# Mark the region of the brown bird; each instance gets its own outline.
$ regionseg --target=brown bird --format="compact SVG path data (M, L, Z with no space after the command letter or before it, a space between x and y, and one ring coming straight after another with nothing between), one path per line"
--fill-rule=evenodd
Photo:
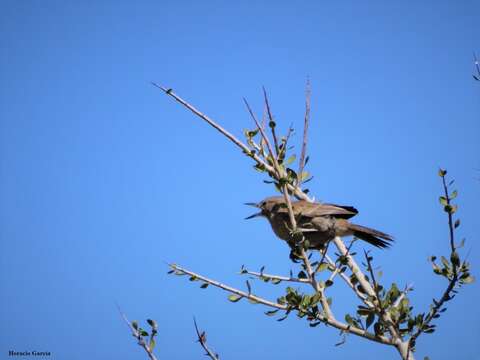
M336 236L354 236L367 242L379 248L387 248L393 240L392 236L374 229L351 223L347 220L359 213L354 207L323 203L313 203L302 200L298 201L292 201L292 207L297 223L297 230L301 231L304 237L309 243L309 248L314 249L320 249L324 247L327 242L331 240ZM292 241L291 226L287 206L283 196L276 196L267 198L258 203L247 203L247 205L258 207L261 211L246 218L250 219L258 216L262 216L267 218L274 232L279 238L288 242Z

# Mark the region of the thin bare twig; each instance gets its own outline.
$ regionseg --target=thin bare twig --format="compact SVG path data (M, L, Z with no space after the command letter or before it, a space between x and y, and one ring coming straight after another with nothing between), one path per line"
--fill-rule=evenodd
M473 54L474 60L474 62L477 73L477 75L473 75L474 79L478 81L480 81L480 64L478 59L477 58L475 53Z
M218 354L214 353L207 345L206 335L205 331L200 332L199 327L198 329L197 323L195 317L194 318L194 324L196 332L198 339L198 341L204 350L206 351L206 355L210 357L213 360L218 360L219 358Z
M277 155L279 152L279 147L278 140L274 131L273 131L275 126L273 125L274 121L269 104L267 93L265 88L263 87L262 86L263 91L265 104L267 109L267 115L268 113L269 120L271 123L270 128L271 126L272 132L272 136L274 141L275 151Z
M277 153L275 153L266 134L264 130L259 123L255 116L246 99L244 98L244 102L251 116L260 132L262 138L266 145L274 166L273 167L278 178L280 179L283 175L279 166L277 159Z
M376 296L375 297L380 315L381 315L385 312L383 307L382 304L381 297L378 288L378 284L375 277L373 268L371 263L371 259L366 250L364 250L364 255L367 262L367 270L368 270L370 274L374 292Z
M449 235L451 251L452 253L455 252L455 246L453 218L453 214L452 210L447 212L448 216L448 219ZM443 176L442 179L442 183L444 191L447 206L451 206L451 200L450 196L448 192L448 188L446 182L445 176ZM453 268L455 277L457 274L457 269L455 265Z
M310 82L307 78L306 91L306 107L305 111L304 124L303 139L302 146L301 155L299 163L298 176L299 177L298 186L300 186L303 178L302 174L304 169L306 159L307 139L309 123L310 115L310 109L311 95Z
M343 272L340 272L340 269L331 258L327 255L326 258L327 262L332 266L335 267L335 271L340 274L341 277L348 286L352 289L362 302L364 302L367 306L372 307L373 305L370 301L369 303L367 296L361 293L355 286L351 281L349 277Z

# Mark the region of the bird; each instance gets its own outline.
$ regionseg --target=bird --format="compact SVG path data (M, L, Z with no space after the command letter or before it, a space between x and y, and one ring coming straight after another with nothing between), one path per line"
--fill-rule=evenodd
M327 243L335 237L353 236L366 242L378 248L388 248L394 240L392 236L380 231L367 227L352 223L348 220L358 214L358 210L352 206L344 206L327 203L310 202L303 200L291 201L291 203L297 224L297 231L301 232L308 245L308 249L323 249ZM276 236L290 244L293 239L291 225L287 206L283 196L274 196L266 198L258 203L247 203L245 204L259 208L261 211L245 218L250 219L257 217L265 217L269 222Z

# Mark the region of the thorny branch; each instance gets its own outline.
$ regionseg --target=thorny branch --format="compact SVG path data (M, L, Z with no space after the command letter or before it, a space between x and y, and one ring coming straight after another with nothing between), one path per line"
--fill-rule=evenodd
M244 151L243 152L254 159L256 163L262 165L277 181L281 182L283 178L283 173L278 163L273 149L263 128L256 119L247 102L246 104L253 119L262 136L262 140L267 146L269 154L272 159L272 166L262 159L246 145L211 119L202 113L173 92L172 89L166 88L153 83L153 85L159 88L216 129ZM324 295L324 291L315 280L315 274L312 268L305 251L301 246L300 256L305 266L308 276L308 278L316 292L321 295L321 303L325 313L325 316L322 321L340 329L379 342L387 344L392 344L392 340L385 337L369 333L365 330L338 322L333 316L331 312L330 307ZM341 239L337 237L333 241L341 255L347 259L347 265L353 273L355 273L363 287L371 290L369 295L376 296L365 277L343 243ZM290 198L288 192L293 192L297 197L308 201L312 201L299 187L283 182L282 191L287 205L289 217L292 227L292 232L296 231L296 221L294 216ZM277 138L274 131L275 125L268 102L268 98L264 90L265 105L270 122L270 126L274 140ZM208 279L211 284L242 296L247 297L251 295L229 287L212 280ZM276 142L275 150L278 148L278 142ZM308 125L308 117L305 125Z
M399 328L399 323L394 322L390 313L402 303L411 287L407 286L394 303L390 303L390 307L384 308L370 261L366 253L368 266L373 286L362 271L340 237L335 237L332 241L343 260L342 265L337 265L324 251L320 264L326 259L329 269L332 273L329 280L339 275L367 307L368 311L375 312L385 327L389 336L385 336L375 330L375 334L369 332L362 326L357 326L353 323L344 324L334 317L324 293L325 287L320 285L315 278L318 267L314 271L301 240L294 242L307 274L307 279L269 275L247 271L243 272L258 277L268 277L281 281L309 283L320 297L320 301L323 311L317 318L321 322L339 329L344 333L351 333L378 342L394 346L404 360L414 360L413 353L415 340L423 332L429 329L429 324L432 319L438 317L438 313L445 302L452 298L451 293L459 279L458 268L459 264L453 265L453 275L448 287L440 300L435 302L435 306L423 321L426 328L421 326L409 339L404 340L402 335L407 330ZM261 125L257 120L248 103L244 100L248 110L262 137L258 146L253 140L249 142L253 149L246 145L229 132L174 93L172 90L152 83L209 124L235 144L242 149L243 153L250 157L275 180L284 197L287 206L292 236L295 240L297 232L297 226L290 198L290 194L307 201L312 201L300 187L303 177L303 169L307 160L306 154L308 129L310 112L310 86L307 82L306 99L306 106L301 157L299 161L299 171L297 180L292 182L287 179L288 175L284 166L279 164L281 151L286 151L286 145L291 132L290 128L284 144L280 145L275 130L275 122L272 115L266 91L263 88L265 110ZM248 293L238 289L233 288L174 265L169 265L177 272L191 275L196 280L200 280L239 296L237 301L243 297L247 298L254 302L285 311L290 312L291 308L283 303L276 303L251 294L250 285ZM446 210L449 214L450 239L452 254L452 263L455 262L455 248L453 236L453 227L458 226L453 224L452 215L454 211L450 212ZM473 281L473 277L468 274L468 264L463 262L461 278L465 283ZM265 131L265 113L267 114L273 142L273 147ZM451 206L444 178L443 180L447 208ZM351 278L345 274L344 265L352 272ZM359 283L358 287L352 282L352 278ZM268 149L268 156L265 155L264 146Z

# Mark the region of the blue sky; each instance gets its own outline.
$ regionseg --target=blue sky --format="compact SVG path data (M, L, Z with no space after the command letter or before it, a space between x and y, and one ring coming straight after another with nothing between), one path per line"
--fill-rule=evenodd
M395 280L401 286L413 282L416 290L410 297L416 309L426 311L432 297L439 296L445 284L432 273L426 257L448 253L446 218L437 200L441 190L437 167L447 167L459 190L459 238L465 237L474 275L479 269L477 205L480 193L480 83L473 81L473 51L480 52L479 3L472 1L375 2L280 1L246 2L208 1L79 2L69 1L3 1L0 16L1 71L0 104L0 275L1 279L0 352L3 359L10 350L50 351L54 359L146 358L117 314L116 301L131 319L155 318L159 323L158 358L202 358L202 351L195 341L192 315L207 332L210 344L226 359L326 356L330 359L373 358L395 358L395 351L351 336L341 348L333 345L340 340L337 331L323 327L312 329L294 316L281 323L263 315L261 306L228 302L223 292L166 275L166 262L175 262L240 288L246 280L237 274L242 264L286 275L293 266L288 259L288 247L272 235L265 220L243 221L252 211L242 203L260 199L274 192L233 145L148 83L154 80L172 89L239 136L252 125L241 98L247 97L256 111L261 111L261 85L268 89L274 114L284 130L292 121L299 131L293 140L299 144L304 108L304 84L308 75L312 84L312 112L309 171L316 176L309 187L317 199L351 205L361 210L356 222L392 233L398 241L387 251L373 250L376 264L382 267L386 285ZM439 331L419 339L417 357L473 359L477 352L480 292L477 283L462 290L438 323ZM340 283L332 290L337 317L356 306L356 302ZM254 291L273 299L281 294L281 288L254 283Z

